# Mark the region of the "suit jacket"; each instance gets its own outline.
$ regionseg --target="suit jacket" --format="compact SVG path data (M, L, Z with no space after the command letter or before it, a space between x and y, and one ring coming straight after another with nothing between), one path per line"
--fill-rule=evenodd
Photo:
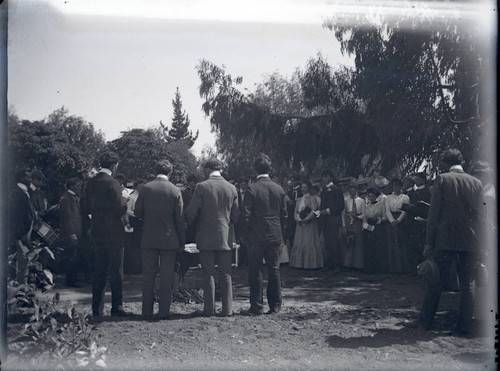
M480 228L483 223L484 207L482 200L482 182L458 169L437 176L432 189L430 210L427 224L426 239L427 244L433 246L435 250L441 249L450 250L474 250L477 246L477 237L481 235Z
M30 230L35 217L35 211L28 195L16 185L10 194L9 201L9 228L11 243L20 239L27 234Z
M222 176L211 176L206 180L197 184L196 188L188 208L185 213L185 219L190 224L196 222L196 242L198 250L231 250L229 238L230 223L234 225L237 222L239 215L237 192L235 186L226 181Z
M80 239L82 235L83 225L79 197L73 194L68 191L66 191L61 198L59 203L60 217L60 232L61 238L66 239L72 235L76 235L77 239Z
M340 188L334 185L330 187L324 187L321 193L321 203L320 210L330 209L330 215L325 214L321 216L320 220L324 228L330 228L333 226L340 226L342 222L342 213L344 209L345 205L344 197L342 192Z
M94 242L110 242L123 243L125 234L122 218L125 214L127 210L126 200L123 198L119 182L111 176L103 172L99 172L96 176L90 179L87 184L86 191L86 213L91 214L91 237Z
M147 249L154 249L177 250L184 248L185 234L185 229L183 215L183 201L180 189L173 184L169 180L162 178L156 178L156 179L144 185L140 191L135 206L135 215L139 218L143 218L143 229L141 247Z
M268 177L260 177L256 182L251 184L245 196L244 203L245 216L247 223L247 236L250 244L259 246L268 245L278 245L284 243L283 236L283 230L287 220L287 206L285 200L285 193L282 187L274 182Z

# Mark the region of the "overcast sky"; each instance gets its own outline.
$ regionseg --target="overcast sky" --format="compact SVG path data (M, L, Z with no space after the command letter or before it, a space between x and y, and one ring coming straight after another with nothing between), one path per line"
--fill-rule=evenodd
M491 10L492 0L481 1L490 5L487 11L469 2L358 0L239 0L9 0L8 102L21 119L37 120L47 117L50 113L64 105L72 115L82 116L105 134L106 141L116 139L122 131L139 127L144 128L171 123L172 103L177 85L180 90L185 111L189 114L192 129L201 131L193 150L198 155L206 144L214 146L208 118L203 117L198 89L200 83L195 67L202 58L220 65L224 64L231 76L243 76L243 86L253 92L256 83L262 82L264 75L277 71L287 76L320 52L332 66L353 65L352 59L342 55L333 32L321 26L326 17L373 13L374 6L396 17L401 15L461 17L473 11L483 19Z
M277 71L283 74L289 74L319 52L333 65L353 63L348 57L342 56L333 32L322 27L323 20L333 9L323 1L275 1L271 3L262 1L247 2L225 1L167 1L143 0L139 1L45 0L10 0L9 5L9 36L8 59L9 76L8 101L20 118L33 120L45 118L52 112L64 105L72 115L82 116L105 134L106 141L119 137L121 131L139 127L145 128L158 125L161 119L164 124L170 124L173 110L171 104L177 85L180 90L184 108L189 115L192 129L200 131L200 136L193 149L197 155L206 144L213 145L214 141L208 120L201 111L202 102L198 92L199 80L195 68L199 60L206 59L220 65L224 64L230 74L243 77L243 86L250 90L263 79L263 75Z

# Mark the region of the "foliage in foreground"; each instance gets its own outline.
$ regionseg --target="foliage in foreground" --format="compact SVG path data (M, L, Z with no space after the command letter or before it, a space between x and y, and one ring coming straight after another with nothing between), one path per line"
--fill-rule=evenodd
M92 339L91 328L87 321L87 313L78 312L71 303L61 303L59 293L55 293L50 299L41 295L52 289L54 283L52 273L41 265L41 254L45 258L55 258L50 249L38 241L35 241L30 251L26 252L28 275L27 283L19 283L12 278L8 283L8 297L7 306L11 318L19 318L23 323L18 325L14 323L10 324L11 329L8 337L9 345L9 353L8 364L28 364L38 369L56 366L60 369L73 369L79 367L95 367L102 368L106 367L105 358L106 348L97 346L96 342ZM9 256L9 267L15 267L16 252Z

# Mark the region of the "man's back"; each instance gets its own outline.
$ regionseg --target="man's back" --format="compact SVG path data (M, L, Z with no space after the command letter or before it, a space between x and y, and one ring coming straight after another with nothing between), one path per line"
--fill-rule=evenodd
M91 216L91 235L94 240L110 240L108 241L121 240L124 236L124 230L121 218L125 213L127 208L125 200L121 195L121 190L118 181L109 175L101 172L88 181L86 192L86 210Z
M275 244L283 244L282 226L286 224L287 210L285 200L285 193L281 186L272 181L269 177L261 177L254 183L250 185L244 203L245 216L248 223L248 238L250 243L258 245Z
M474 248L473 244L474 236L478 234L483 213L482 194L482 183L477 179L462 171L452 170L453 171L439 175L434 182L429 213L429 217L427 227L427 243L436 247L436 249L459 250L469 250Z
M212 176L208 179L198 184L196 188L186 213L186 218L189 224L196 221L196 242L199 250L231 250L228 242L229 232L229 225L236 223L239 214L236 188L221 176Z
M143 219L142 248L177 249L184 244L184 222L182 218L183 202L180 189L166 179L161 179L157 178L143 186L139 194L135 207L135 212L136 216Z

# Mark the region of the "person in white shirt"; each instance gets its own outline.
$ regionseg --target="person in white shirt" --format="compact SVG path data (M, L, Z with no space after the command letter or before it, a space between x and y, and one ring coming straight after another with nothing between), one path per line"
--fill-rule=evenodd
M364 266L364 257L362 235L362 222L366 203L364 199L360 198L357 194L357 187L355 183L351 183L348 187L349 197L345 201L345 207L343 213L343 218L342 222L344 234L347 236L347 246L344 261L344 266L349 268L362 269Z

